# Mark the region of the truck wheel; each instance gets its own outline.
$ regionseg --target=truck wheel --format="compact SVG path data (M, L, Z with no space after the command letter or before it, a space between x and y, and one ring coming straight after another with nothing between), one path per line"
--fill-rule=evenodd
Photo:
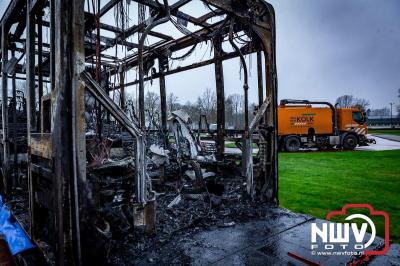
M342 145L344 150L354 150L356 147L358 143L357 137L352 134L350 134L344 137Z
M289 136L291 137L287 137L285 141L285 147L286 151L291 152L297 152L299 150L300 146L300 142L299 138L294 136Z

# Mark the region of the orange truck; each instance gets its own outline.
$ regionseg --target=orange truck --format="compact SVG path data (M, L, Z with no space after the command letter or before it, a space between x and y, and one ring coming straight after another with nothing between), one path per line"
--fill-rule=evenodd
M352 150L359 145L367 145L370 143L375 143L375 139L367 139L368 128L366 122L366 113L357 108L338 108L327 102L323 102L302 100L282 100L278 108L278 134L280 147L284 150L292 152L297 151L301 148L331 148L335 146L347 150Z

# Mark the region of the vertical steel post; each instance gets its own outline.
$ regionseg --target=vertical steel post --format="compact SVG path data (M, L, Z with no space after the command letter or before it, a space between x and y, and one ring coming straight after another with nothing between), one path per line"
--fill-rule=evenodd
M268 145L267 154L268 162L270 162L269 166L266 166L265 172L266 176L265 183L263 189L263 194L268 202L274 202L278 203L278 154L277 135L278 125L276 108L277 104L277 88L275 72L273 72L274 59L271 55L265 52L265 59L266 65L265 69L266 73L266 97L271 97L271 103L268 107L266 114L266 124L273 127L272 131L268 135L267 141ZM269 184L269 187L266 187L266 184Z
M164 132L167 130L167 116L166 89L165 75L164 74L165 68L162 62L161 64L159 58L159 70L160 76L159 80L160 92L160 100L161 116L161 120L162 128Z
M12 109L14 127L13 132L13 147L14 153L13 151L14 159L13 157L14 170L13 168L14 174L12 184L14 186L15 186L18 174L18 160L17 147L18 149L17 140L17 125L16 127L17 119L17 104L16 83L16 71L14 68L12 76L12 98L14 99L13 110ZM13 49L12 51L12 55L14 58L15 54L15 52Z
M34 19L33 15L29 12L31 8L31 1L27 0L26 25L26 90L27 104L26 108L27 114L27 131L28 153L28 158L27 171L28 175L29 195L29 202L30 224L30 232L31 238L34 238L35 231L34 214L34 195L33 180L31 168L31 151L30 147L31 139L31 132L35 127L35 28Z
M262 52L260 51L258 52L257 53L257 69L258 87L258 101L259 106L261 106L263 102L263 92L264 88L263 83L263 75L262 56Z
M163 0L165 16L157 20L153 20L150 24L146 26L140 37L138 51L138 60L139 82L139 115L140 123L143 130L145 128L145 124L146 118L145 120L144 99L144 62L143 53L144 43L146 39L149 32L155 27L161 24L168 22L170 17L170 11L168 3L168 0Z
M125 100L125 74L123 70L120 73L120 107L124 112L125 108Z
M52 143L55 186L54 190L56 211L55 220L57 235L56 265L71 264L80 265L81 261L79 215L78 185L85 182L85 148L84 133L85 129L84 116L84 88L80 82L80 74L84 68L84 50L83 46L84 16L84 1L78 0L65 1L61 0L55 0L55 62L57 62L55 70L55 87L52 105Z
M224 158L225 142L224 143L225 127L225 107L224 84L224 80L222 59L221 58L223 54L222 45L222 37L218 37L214 39L214 48L215 70L216 91L217 99L217 137L216 141L217 153L217 157L220 161Z
M38 41L38 100L39 114L37 118L37 131L39 132L41 131L42 119L42 110L41 106L42 106L41 100L43 95L43 64L42 66L43 58L43 29L42 25L43 23L42 14L43 10L38 10L37 15L36 13L37 19Z
M50 75L51 87L51 91L55 90L54 89L55 81L55 5L54 1L50 1Z
M80 75L85 69L85 59L84 36L85 25L84 14L84 1L78 0L73 0L72 19L71 31L72 45L72 61L70 67L73 73L72 80L72 86L71 90L72 94L72 144L73 154L72 158L73 164L73 173L70 186L71 200L72 240L74 244L73 249L75 261L78 266L82 261L81 249L80 228L81 215L86 217L87 213L87 209L88 195L83 191L86 191L86 140L85 99L85 88L81 81ZM78 207L80 202L83 208Z
M263 47L265 66L265 97L272 99L267 109L264 123L268 128L266 135L266 144L261 152L265 152L266 156L266 163L262 170L264 171L264 180L260 177L259 183L262 184L260 192L262 199L272 203L279 204L278 191L278 139L277 132L278 128L277 111L277 86L278 88L276 69L276 50L275 46L276 42L275 21L275 14L273 8L270 4L265 3L265 7L269 14L268 18L264 17L260 17L258 21L252 25L252 28L259 38L259 40ZM267 23L271 25L271 30L267 30L259 25Z
M4 193L8 196L10 184L9 173L9 139L8 132L9 134L8 121L8 78L8 74L6 71L6 65L8 61L8 33L9 29L4 21L2 27L1 44L2 48L1 52L2 52L2 96L1 98L2 102L2 128L3 160L2 164L3 178L3 182L4 188L3 186Z
M69 46L68 40L69 36L69 26L68 21L70 10L67 2L59 0L55 0L55 5L55 60L57 63L55 69L55 89L53 93L52 109L52 138L54 177L54 189L55 201L55 227L57 234L54 238L56 239L56 264L64 265L68 256L66 253L68 247L66 242L70 239L69 232L70 227L69 224L70 220L68 216L69 212L68 208L70 205L66 197L68 194L69 176L71 176L71 145L65 145L65 143L71 143L71 124L72 122L68 108L71 104L71 97L68 97L70 81L69 60L71 60L70 53L65 50L65 46Z
M100 7L101 5L100 0L97 0L96 7L97 5L97 13L95 14L96 32L96 65L95 74L96 80L100 85L101 83L101 57L100 36L100 12L101 8ZM100 104L96 102L95 106L97 106L96 111L96 127L98 136L101 140L102 136L102 108Z

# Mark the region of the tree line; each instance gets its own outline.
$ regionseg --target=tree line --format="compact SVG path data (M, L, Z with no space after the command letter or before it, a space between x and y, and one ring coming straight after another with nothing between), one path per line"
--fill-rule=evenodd
M217 99L215 91L208 87L201 95L197 97L195 101L188 101L183 104L180 101L178 96L172 93L167 94L166 103L168 116L175 110L184 110L191 118L194 123L197 123L200 119L200 115L205 115L209 124L215 124L217 120ZM243 95L237 94L230 94L225 97L225 122L226 128L237 129L242 129L244 126L244 99ZM160 97L158 93L148 91L145 95L145 101L146 119L152 120L160 118ZM250 119L252 119L255 104L251 103L249 106ZM132 99L132 95L127 97Z
M366 112L368 117L377 117L386 118L391 116L391 111L393 111L393 117L395 117L395 112L397 108L397 116L400 117L400 89L398 89L398 97L399 103L394 110L392 110L388 107L378 108L368 108L370 107L370 103L368 100L361 98L354 97L353 95L344 95L337 98L336 103L337 104L339 108L358 108Z

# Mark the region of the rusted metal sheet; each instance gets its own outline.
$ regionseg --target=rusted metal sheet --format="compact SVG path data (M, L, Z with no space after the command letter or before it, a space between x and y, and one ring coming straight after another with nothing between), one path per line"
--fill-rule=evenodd
M74 0L72 8L72 23L71 27L73 55L72 56L72 82L71 80L72 90L71 94L72 102L71 110L72 116L72 159L73 177L71 183L71 205L72 235L71 239L73 243L74 262L78 265L82 263L81 230L81 220L86 220L88 209L88 202L92 199L85 192L87 186L86 177L86 134L85 105L85 89L81 81L80 73L85 70L85 59L84 34L85 29L84 8L84 1Z
M31 149L31 155L33 155L48 159L52 159L53 150L52 143L51 134L47 133L48 134L42 134L39 133L35 134L31 134L30 143L27 145L30 145Z
M82 138L85 129L76 127L82 126L83 112L83 89L80 84L80 78L79 74L83 67L83 21L84 15L83 2L79 0L66 1L55 0L54 10L55 20L55 60L56 64L52 108L52 151L54 171L55 218L57 248L56 263L61 265L66 264L81 264L80 243L78 194L78 180L85 172L82 168L84 149Z

